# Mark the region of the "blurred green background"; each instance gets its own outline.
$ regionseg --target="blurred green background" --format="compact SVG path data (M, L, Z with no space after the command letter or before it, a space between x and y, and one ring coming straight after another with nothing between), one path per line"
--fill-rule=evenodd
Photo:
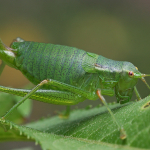
M105 57L116 60L129 61L133 63L143 73L150 73L150 41L150 1L143 0L143 1L138 0L136 1L128 0L124 1L116 0L100 0L102 1L94 0L51 0L47 1L31 0L33 1L25 0L20 1L16 0L0 1L0 37L5 44L9 46L13 39L20 37L26 40L33 41L65 45L76 47L91 52L96 53ZM6 67L0 79L0 85L21 88L30 82L18 71L12 68ZM60 111L66 108L63 106L57 106L40 102L33 101L33 110L29 121L36 120L44 116L50 115L54 115L56 110ZM150 92L144 84L140 80L137 86L142 97L147 96ZM99 101L88 101L88 100L77 106L82 108L90 104L95 106L101 102ZM110 97L106 96L107 101L116 101L115 97ZM5 145L4 149L10 149L5 144L0 144L0 148ZM22 142L19 146L17 142L18 147L26 144ZM37 145L35 149L41 149ZM150 78L146 80L150 83ZM14 143L12 143L11 148L12 148ZM133 99L135 99L134 95Z

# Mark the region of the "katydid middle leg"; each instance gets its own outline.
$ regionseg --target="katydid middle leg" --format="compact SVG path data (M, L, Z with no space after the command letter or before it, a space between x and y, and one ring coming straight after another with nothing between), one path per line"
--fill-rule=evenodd
M125 139L126 138L126 134L124 130L120 125L116 119L110 108L109 108L107 103L105 99L101 94L101 90L97 90L97 94L99 97L101 101L106 107L114 121L118 127L120 131L120 137L121 139Z

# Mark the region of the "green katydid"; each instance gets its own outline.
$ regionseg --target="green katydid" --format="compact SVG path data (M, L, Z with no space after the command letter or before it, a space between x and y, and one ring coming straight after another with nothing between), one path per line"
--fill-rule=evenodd
M111 111L102 95L107 95L112 96L115 94L118 102L122 104L129 102L132 96L134 90L139 101L141 99L136 87L137 82L139 78L150 88L146 81L145 81L144 77L149 75L144 74L140 73L136 67L132 63L123 61L115 61L96 54L87 52L83 50L72 47L65 46L61 45L48 44L35 42L25 41L20 38L16 38L13 42L9 48L0 40L0 58L3 62L9 66L19 70L34 84L37 86L31 90L17 89L0 86L0 91L16 95L22 96L24 98L12 107L3 117L4 119L8 117L12 112L28 98L48 103L67 106L76 104L85 100L85 99L94 100L99 98L102 102L107 108L113 119L120 131L121 135L120 134L121 139L126 139L126 134L123 128L121 127ZM4 68L4 64L2 64L0 70L0 74Z

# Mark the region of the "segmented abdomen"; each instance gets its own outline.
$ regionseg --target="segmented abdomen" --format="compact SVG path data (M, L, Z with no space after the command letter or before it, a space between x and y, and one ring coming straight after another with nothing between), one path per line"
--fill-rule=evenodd
M85 51L72 47L65 46L59 45L49 44L33 42L19 42L21 43L17 43L18 47L17 49L18 51L16 57L16 65L30 81L36 84L45 79L52 79L63 82L69 84L75 84L72 82L75 82L81 77L85 74L85 72L82 67L82 62L83 58L86 53Z

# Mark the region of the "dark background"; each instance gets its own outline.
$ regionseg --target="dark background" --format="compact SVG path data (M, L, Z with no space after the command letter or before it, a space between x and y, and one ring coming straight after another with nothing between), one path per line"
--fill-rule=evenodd
M91 52L96 53L105 57L116 60L129 61L139 68L142 73L150 73L150 41L150 1L144 0L135 0L137 1L129 0L124 1L116 0L68 0L51 0L47 1L33 0L32 1L28 0L6 0L0 2L0 37L5 44L9 45L17 36L29 41L46 42L57 44L72 46ZM29 82L20 72L8 67L6 67L0 79L0 85L21 88L29 83ZM57 106L40 102L33 101L33 110L28 122L39 119L48 115L54 115L56 110L60 111L66 108L63 106ZM10 149L23 147L32 145L36 150L41 148L38 146L34 147L34 143L17 142L17 143L12 142L6 145L6 143L0 144L0 149ZM137 86L142 97L147 96L150 92L146 86L140 81ZM100 103L100 101L87 101L79 104L78 107L82 108L90 104L94 106ZM111 101L116 101L115 97L110 97L106 96L106 100ZM150 78L146 80L150 83Z

